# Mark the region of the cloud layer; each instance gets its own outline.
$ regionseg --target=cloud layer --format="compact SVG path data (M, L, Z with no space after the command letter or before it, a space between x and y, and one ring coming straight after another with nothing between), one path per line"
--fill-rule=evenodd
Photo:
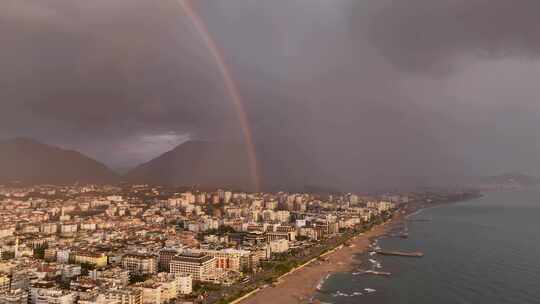
M344 188L460 181L464 176L510 170L527 170L540 173L540 168L528 165L538 161L540 139L535 129L540 94L534 85L540 74L536 59L540 46L540 29L535 21L540 4L531 0L368 1L346 0L329 1L317 0L233 0L221 1L199 0L193 2L214 36L239 86L258 147L281 153L305 154L333 178L319 183L335 183ZM235 140L241 138L235 113L211 56L177 3L171 0L152 1L136 0L9 0L0 2L0 45L0 84L0 137L27 136L81 150L113 166L127 166L142 162L188 138Z
M511 56L536 57L540 54L540 30L537 13L540 9L540 2L533 0L455 0L441 1L419 0L409 0L405 1L392 1L375 16L370 32L370 38L381 52L399 67L414 71L448 72L453 70L455 61L469 57L500 58Z

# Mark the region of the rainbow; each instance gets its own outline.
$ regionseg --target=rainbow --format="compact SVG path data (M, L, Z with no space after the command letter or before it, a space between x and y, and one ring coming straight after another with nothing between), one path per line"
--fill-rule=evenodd
M193 7L190 0L177 0L195 28L215 61L222 77L227 91L231 99L238 117L246 147L249 163L250 175L254 183L255 190L259 191L261 187L261 179L260 177L253 138L243 100L240 93L237 85L233 78L222 53L218 47L214 39L203 20Z

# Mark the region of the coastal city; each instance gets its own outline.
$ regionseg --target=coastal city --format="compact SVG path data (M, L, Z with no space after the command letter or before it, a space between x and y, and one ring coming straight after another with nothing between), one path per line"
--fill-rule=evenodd
M154 304L177 303L226 303L237 302L259 290L275 288L283 276L309 264L326 262L325 256L351 245L352 240L388 222L427 205L462 200L472 194L464 191L435 191L365 195L349 194L273 193L249 193L224 190L205 191L145 185L92 185L54 186L48 185L27 187L10 185L0 187L0 304Z
M540 304L540 58L540 0L45 0L0 0L0 304Z

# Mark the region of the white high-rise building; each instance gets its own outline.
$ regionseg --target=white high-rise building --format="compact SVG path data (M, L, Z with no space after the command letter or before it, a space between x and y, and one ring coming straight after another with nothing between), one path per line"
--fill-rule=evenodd
M134 254L126 254L122 259L122 268L129 271L131 275L132 274L142 275L151 274L155 274L157 271L157 257L152 255Z
M210 256L205 254L182 254L173 258L170 263L170 273L177 275L190 275L193 279L195 281L211 282L217 280L216 263L216 258Z

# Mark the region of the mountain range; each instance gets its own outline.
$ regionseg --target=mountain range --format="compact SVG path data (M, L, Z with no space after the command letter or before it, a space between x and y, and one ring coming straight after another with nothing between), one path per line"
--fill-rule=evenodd
M188 186L210 187L220 185L225 188L241 188L246 185L253 186L248 163L249 159L243 146L229 143L217 143L213 144L209 142L197 141L188 141L148 162L143 164L128 172L125 176L127 181L137 183L162 184L168 185L173 184Z
M171 185L194 186L198 188L213 188L220 187L236 189L252 190L256 188L254 179L250 172L250 162L244 145L240 143L200 141L188 141L152 160L137 167L124 176L127 182ZM266 191L281 190L298 191L305 190L307 185L323 185L324 181L329 179L310 158L292 143L288 144L286 149L287 153L277 153L284 147L276 147L270 144L258 143L256 152L258 167L257 173L261 183L260 187Z
M140 183L183 186L194 186L200 188L216 188L220 187L243 190L255 190L255 183L250 173L249 159L243 144L239 143L199 141L189 141L123 174L116 173L101 163L78 152L66 150L41 143L31 139L18 138L0 143L0 183L16 181L27 184L71 184L76 182L85 183L113 183L123 181L134 183ZM319 171L317 166L291 144L287 149L290 153L275 153L276 147L260 144L257 153L259 168L258 174L262 181L262 188L266 190L282 190L299 191L305 189L306 185L322 185L322 178L326 179L324 173Z
M483 190L497 190L514 189L518 189L534 187L540 185L540 179L536 177L531 176L519 173L509 173L493 176L489 176L480 178L479 180L475 182L474 186Z
M110 169L103 164L78 152L47 145L31 139L17 138L0 143L0 183L17 182L25 184L56 184L93 183L100 184L126 182L192 187L203 189L225 188L250 191L256 189L250 170L249 159L244 145L240 143L200 141L192 140L179 145L175 148L149 161L121 174ZM289 191L307 191L324 187L335 187L339 191L339 176L334 176L322 171L320 166L293 142L287 142L278 147L269 143L257 143L256 151L258 166L258 175L261 182L260 189L268 191L284 190ZM540 185L540 179L522 174L504 174L476 179L469 184L480 189L520 188Z
M117 174L99 162L84 155L76 151L67 150L41 143L31 139L21 138L0 142L0 183L15 182L20 182L26 184L72 184L77 182L82 183L110 183L118 181L119 178Z

